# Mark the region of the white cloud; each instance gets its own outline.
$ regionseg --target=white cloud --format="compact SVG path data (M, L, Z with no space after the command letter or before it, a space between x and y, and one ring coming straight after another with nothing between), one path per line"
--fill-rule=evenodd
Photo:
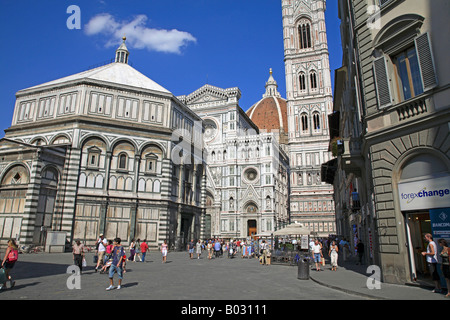
M95 16L85 25L85 34L91 36L101 34L105 36L107 41L105 45L109 47L117 45L121 42L121 37L126 36L127 40L127 46L139 49L146 49L150 51L154 51L170 53L181 53L181 48L187 45L191 42L197 42L196 38L188 32L181 31L174 29L170 30L149 28L145 25L148 19L146 15L138 15L131 21L118 21L111 15L107 13L103 13Z

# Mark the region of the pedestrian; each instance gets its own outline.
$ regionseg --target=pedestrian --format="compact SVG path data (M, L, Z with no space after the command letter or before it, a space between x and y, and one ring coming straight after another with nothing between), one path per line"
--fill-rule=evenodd
M208 255L208 259L211 260L212 258L213 245L211 241L212 240L209 240L207 245Z
M268 249L267 244L264 239L261 244L261 264L263 265L267 265L268 263L267 257L268 255Z
M108 291L114 289L114 283L113 278L115 273L119 274L118 275L118 283L117 290L120 290L121 288L123 277L123 263L126 258L125 252L123 247L121 244L121 238L114 238L114 245L112 253L112 262L109 270L109 274L110 286L106 290Z
M13 281L11 276L10 273L15 264L18 259L18 247L14 239L10 239L8 242L8 246L1 264L1 268L3 268L5 272L5 279L4 283L0 283L0 290L5 289L6 289L6 282L9 281L10 283L10 288L13 288L15 284L15 281Z
M221 244L217 239L214 245L215 253L215 257L218 258L220 257L221 249L222 248Z
M321 271L320 266L321 259L322 255L322 246L319 242L318 240L315 240L313 247L312 245L312 250L314 257L315 267L316 265L316 271Z
M142 261L141 245L139 237L136 241L135 246L135 252L134 261L136 262L138 262Z
M189 255L190 259L193 259L194 250L195 244L193 239L192 238L188 245Z
M197 245L196 243L196 247L197 259L200 259L200 256L202 252L202 245L201 240L198 240Z
M433 280L435 284L435 288L432 292L436 293L440 293L442 290L440 284L440 278L438 273L437 266L439 260L438 256L437 247L436 243L433 240L433 238L431 234L427 233L424 237L427 242L428 242L427 251L422 252L422 255L426 257L426 260Z
M359 259L359 264L361 265L363 264L362 259L363 261L364 251L364 244L360 241L362 240L359 240L356 248L357 250L358 255Z
M337 244L336 246L336 241L332 241L332 242L329 249L329 255L331 259L332 272L333 271L337 271L338 263L338 253L339 249Z
M439 244L442 248L440 255L442 262L442 272L446 281L447 287L447 293L445 297L450 298L450 278L449 261L450 249L446 240L444 239L439 239L438 242Z
M149 249L147 242L146 244L146 239L144 239L140 246L142 257L141 262L145 262L146 254Z
M103 266L105 257L107 244L107 240L105 239L103 234L100 234L99 238L97 241L97 246L96 244L97 250L97 264L95 268L95 272L97 272L99 267L102 266Z
M84 257L84 246L81 242L80 240L76 240L76 242L73 246L73 250L72 251L73 255L74 265L78 266L80 270L80 274L82 274L83 263Z
M130 255L128 259L130 261L134 261L135 253L135 249L136 243L134 237L131 241L130 248Z
M164 242L161 246L162 259L162 263L166 263L167 260L168 248L167 240L164 240Z

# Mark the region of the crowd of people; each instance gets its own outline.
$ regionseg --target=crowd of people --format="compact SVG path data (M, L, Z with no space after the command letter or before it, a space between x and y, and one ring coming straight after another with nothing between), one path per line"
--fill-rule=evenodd
M338 258L340 255L343 261L347 261L350 257L354 255L351 251L351 246L346 238L339 239L336 237L328 237L330 238L311 239L309 246L310 251L317 271L321 271L320 264L324 265L324 253L326 253L330 259L331 269L333 271L337 271L338 265ZM355 249L355 253L358 258L357 264L364 264L364 255L365 249L364 245L362 241L358 240Z
M108 273L109 277L110 283L106 290L121 289L121 285L128 261L137 262L145 262L146 255L149 251L149 247L146 240L132 239L128 249L129 255L126 254L126 249L121 243L121 238L116 238L113 240L106 240L102 233L98 239L95 246L96 255L94 259L95 267L95 272ZM222 257L225 255L229 258L239 257L243 258L262 257L261 264L267 264L267 256L269 253L269 248L265 240L261 243L251 240L232 240L226 241L222 239L210 239L202 241L200 239L196 242L192 239L187 245L190 260L195 258L194 253L198 260L205 252L209 260ZM85 256L86 248L78 239L72 247L73 259L74 263L79 269L81 275L86 264ZM166 263L169 249L166 239L159 248L162 259L162 263ZM118 280L118 286L115 288L113 280L116 273Z
M146 256L149 252L148 240L132 239L128 249L130 255L127 255L121 239L107 240L102 233L96 242L95 249L95 272L108 273L110 283L106 290L120 289L126 268L126 262L146 262ZM270 264L270 258L273 243L264 240L242 239L226 240L222 239L209 239L205 240L191 240L187 245L188 254L190 259L199 259L205 253L208 260L216 259L225 256L232 258L236 257L245 258L259 258L260 264ZM308 252L311 256L317 271L321 271L324 264L324 254L328 254L332 271L337 271L339 255L344 262L356 254L358 260L357 264L364 264L364 244L359 240L352 251L349 242L344 238L340 239L329 237L331 238L311 239ZM438 239L443 252L438 252L437 247L430 234L426 234L425 239L428 243L427 251L422 252L427 261L436 286L435 291L441 292L437 270L437 260L442 261L443 273L449 287L449 257L450 249L444 239ZM19 249L15 241L11 239L1 262L0 271L0 290L5 289L7 281L11 282L9 288L14 287L15 283L11 276L11 272L18 258ZM78 266L80 275L86 265L85 254L88 250L78 239L72 247L74 265ZM169 249L166 239L159 247L162 259L162 263L166 263ZM278 243L277 247L287 251L286 243ZM118 286L115 288L113 279L116 273L118 277ZM298 245L294 250L300 250Z

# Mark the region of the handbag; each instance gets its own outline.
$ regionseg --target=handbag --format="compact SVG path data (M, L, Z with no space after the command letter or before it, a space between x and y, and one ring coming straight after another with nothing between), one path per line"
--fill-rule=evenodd
M86 259L83 257L82 263L82 267L86 267L87 265Z

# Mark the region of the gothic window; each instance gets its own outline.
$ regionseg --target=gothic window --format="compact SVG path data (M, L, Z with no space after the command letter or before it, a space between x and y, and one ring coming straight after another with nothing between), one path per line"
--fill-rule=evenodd
M310 85L312 90L317 89L317 75L315 71L312 71L310 74Z
M313 123L314 127L312 128L316 131L319 131L320 129L320 117L318 112L314 112L313 115Z
M308 130L308 117L306 113L303 113L301 116L301 128L302 132L307 132Z
M301 73L299 77L299 90L301 91L305 91L306 89L306 78L304 73Z
M305 49L310 48L312 47L311 34L311 28L309 23L307 22L305 22L300 24L298 29L299 31L299 41L300 49Z

